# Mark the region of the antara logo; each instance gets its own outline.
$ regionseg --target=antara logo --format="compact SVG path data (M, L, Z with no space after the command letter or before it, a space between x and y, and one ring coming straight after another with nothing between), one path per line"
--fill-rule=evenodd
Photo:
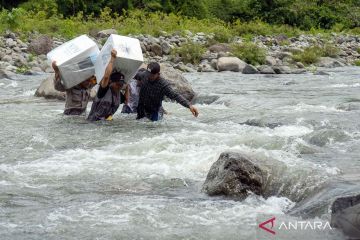
M276 218L274 217L266 221L259 224L259 227L264 230L274 235L276 234L276 232L272 230L274 228L275 224L275 220ZM266 225L270 224L271 222L271 229L266 226Z

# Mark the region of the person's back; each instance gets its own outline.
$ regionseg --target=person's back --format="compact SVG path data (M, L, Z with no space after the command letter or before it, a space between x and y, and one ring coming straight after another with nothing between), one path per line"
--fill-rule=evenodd
M56 67L56 62L53 62L53 66L55 73L54 83L54 87L57 91L66 92L66 98L64 114L67 115L80 115L86 112L87 105L90 99L91 95L91 90L94 85L96 81L95 77L92 77L77 85L70 89L66 89L61 82L61 76L57 66Z

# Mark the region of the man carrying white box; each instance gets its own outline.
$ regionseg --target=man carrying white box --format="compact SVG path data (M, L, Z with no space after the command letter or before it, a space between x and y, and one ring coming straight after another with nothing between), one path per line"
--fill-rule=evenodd
M114 48L111 52L111 58L105 70L105 72L100 84L95 100L93 102L91 110L87 119L91 121L106 120L112 120L112 116L117 110L122 102L121 92L120 91L123 86L125 85L124 76L121 72L113 72L113 66L117 56L117 52Z

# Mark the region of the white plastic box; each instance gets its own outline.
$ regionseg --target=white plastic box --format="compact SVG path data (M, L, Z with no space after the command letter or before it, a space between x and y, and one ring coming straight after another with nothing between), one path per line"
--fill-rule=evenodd
M111 54L111 50L114 49L117 51L117 57L113 66L113 71L120 71L125 77L125 82L129 82L135 75L138 69L143 62L143 56L139 40L138 39L113 34L112 33L101 50L96 60L95 67L96 76L99 82L103 78L106 68L110 60Z
M96 43L87 36L86 35L82 35L78 37L69 41L54 49L47 54L47 58L51 61L55 61L59 69L64 87L67 89L71 88L82 82L95 74L95 62L98 55L100 51Z

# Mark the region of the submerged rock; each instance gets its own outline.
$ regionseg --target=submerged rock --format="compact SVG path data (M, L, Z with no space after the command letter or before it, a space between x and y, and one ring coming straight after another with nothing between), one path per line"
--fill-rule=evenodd
M247 196L250 191L256 194L261 195L263 192L264 177L266 173L246 155L240 153L230 152L225 152L220 155L218 160L213 164L208 174L205 182L203 186L203 191L211 196L218 195L222 195L242 198Z
M331 226L337 228L341 229L343 233L351 239L360 239L360 194L355 196L343 197L336 199L332 205L331 210L332 211L331 218Z

